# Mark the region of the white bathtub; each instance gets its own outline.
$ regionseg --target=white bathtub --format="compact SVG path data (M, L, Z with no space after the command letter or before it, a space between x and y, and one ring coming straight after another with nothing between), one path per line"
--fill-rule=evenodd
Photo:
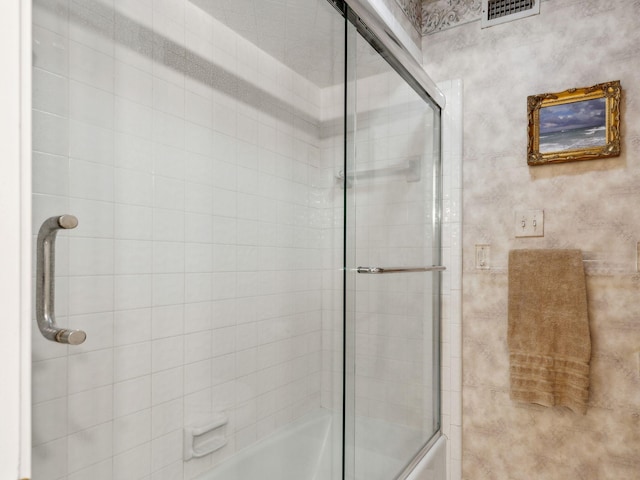
M211 470L199 476L194 480L335 480L340 478L342 455L340 448L341 424L333 428L332 416L328 411L320 410L300 419L254 445L231 457ZM358 433L359 445L355 452L358 469L355 480L393 480L406 463L407 450L415 446L420 433L397 425L370 419L358 418L355 428ZM445 458L444 437L442 437L417 465L407 480L445 480Z

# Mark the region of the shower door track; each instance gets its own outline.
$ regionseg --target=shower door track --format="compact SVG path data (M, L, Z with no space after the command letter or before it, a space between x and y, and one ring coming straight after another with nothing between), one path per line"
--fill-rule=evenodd
M394 66L404 71L404 75L405 81L414 80L442 110L445 106L446 102L445 96L428 76L420 64L402 47L400 43L379 20L370 13L361 0L346 0L347 4L360 21L358 26L368 31L368 35L362 35L368 38L372 33L375 38L381 42L385 50L390 53L392 58L385 56L387 62L395 59Z

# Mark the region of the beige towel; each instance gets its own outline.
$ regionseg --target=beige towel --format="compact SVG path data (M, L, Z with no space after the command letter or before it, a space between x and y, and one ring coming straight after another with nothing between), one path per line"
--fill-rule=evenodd
M551 406L565 406L578 413L586 413L589 383L589 366L591 347L587 307L586 286L581 252L577 250L512 250L509 255L508 343L510 354L511 398L516 401Z

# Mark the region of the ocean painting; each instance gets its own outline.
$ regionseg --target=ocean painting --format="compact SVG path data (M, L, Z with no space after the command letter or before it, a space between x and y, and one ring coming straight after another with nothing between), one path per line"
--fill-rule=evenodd
M602 147L606 145L606 98L597 98L599 99L587 100L540 108L539 116L539 126L540 130L539 145L539 153L561 152L586 149L596 147Z

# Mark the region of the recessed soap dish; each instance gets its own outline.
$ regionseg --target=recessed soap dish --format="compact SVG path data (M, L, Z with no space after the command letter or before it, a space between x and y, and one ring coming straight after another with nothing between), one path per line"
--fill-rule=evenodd
M214 415L209 423L202 425L192 425L184 428L184 460L187 461L193 458L199 458L212 453L222 448L227 444L227 440L223 431L215 432L228 423L228 416L222 412ZM215 433L208 435L211 432Z

